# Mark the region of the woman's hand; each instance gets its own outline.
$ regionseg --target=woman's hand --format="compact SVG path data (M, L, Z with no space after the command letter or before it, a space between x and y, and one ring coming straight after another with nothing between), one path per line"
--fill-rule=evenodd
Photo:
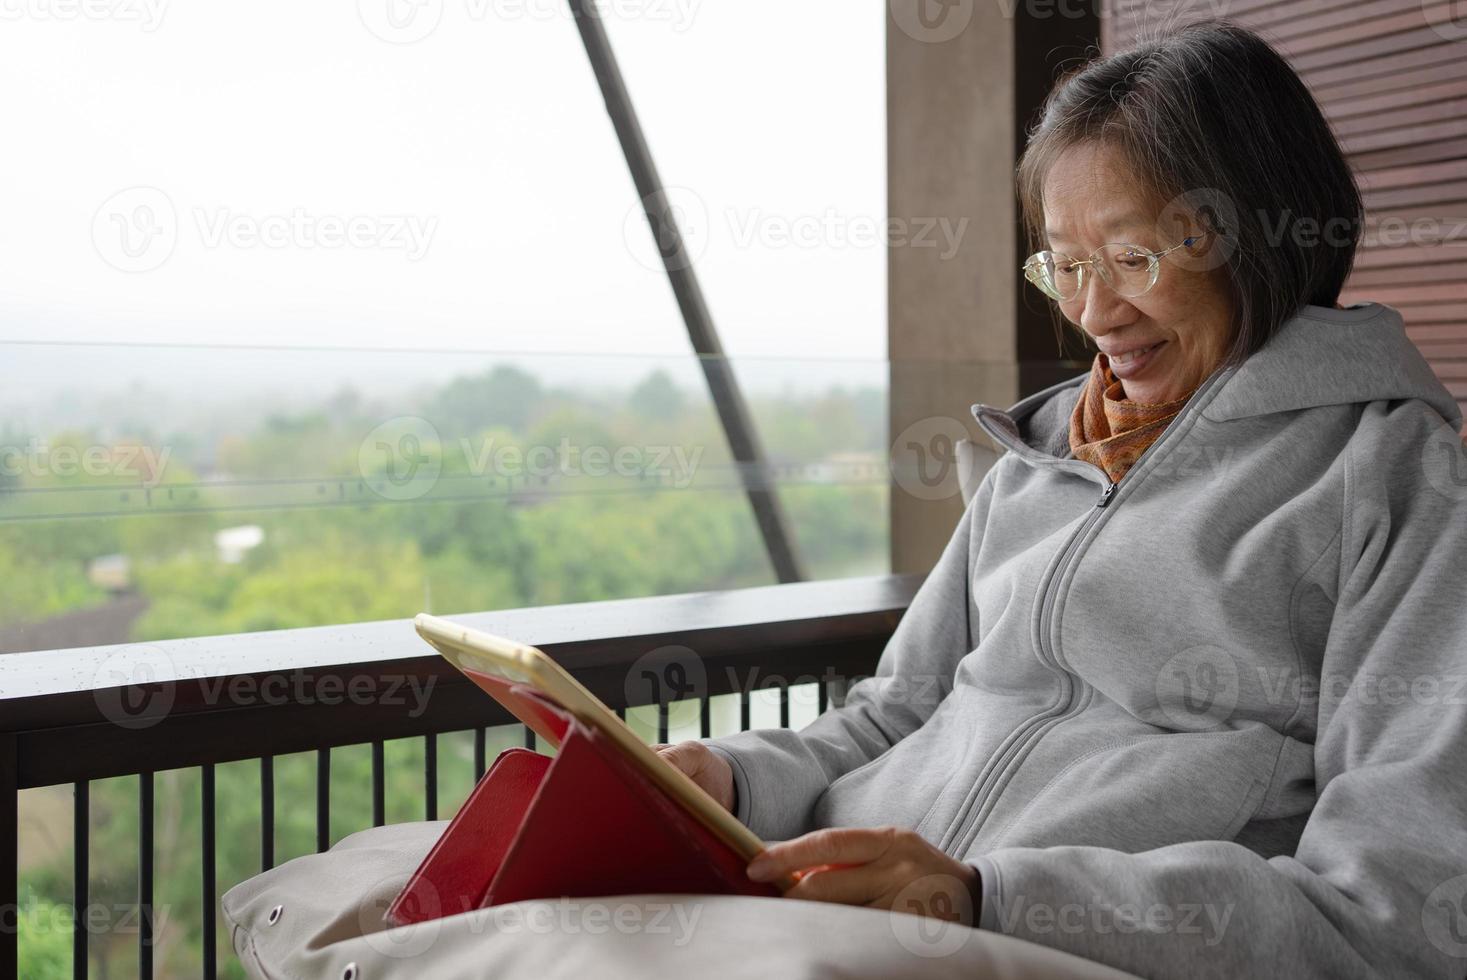
M788 874L798 878L796 885L784 893L786 897L842 903L907 912L971 925L977 922L978 874L973 867L956 861L912 831L893 827L824 829L771 846L749 864L748 876L755 881L773 882Z
M685 741L674 745L659 744L651 746L662 758L687 775L699 786L726 809L733 811L735 786L731 768L725 759L710 750L700 741Z

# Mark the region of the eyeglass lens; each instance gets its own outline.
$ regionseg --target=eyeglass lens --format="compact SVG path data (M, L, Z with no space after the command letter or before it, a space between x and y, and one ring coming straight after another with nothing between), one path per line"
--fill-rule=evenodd
M1037 286L1058 299L1069 300L1078 295L1083 286L1083 278L1086 271L1094 269L1110 287L1122 296L1137 296L1149 290L1156 280L1156 260L1150 253L1138 246L1118 243L1104 246L1093 253L1091 262L1080 264L1073 258L1064 254L1046 251L1036 254L1029 277Z

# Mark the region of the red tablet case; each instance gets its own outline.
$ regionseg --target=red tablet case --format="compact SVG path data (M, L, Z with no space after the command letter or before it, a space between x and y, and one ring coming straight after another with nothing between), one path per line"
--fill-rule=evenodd
M553 759L519 747L500 754L385 914L390 924L405 925L484 907L530 899L654 893L779 896L776 887L748 880L743 859L623 756L611 740L529 688L471 672L470 677L532 726L555 735L560 749Z

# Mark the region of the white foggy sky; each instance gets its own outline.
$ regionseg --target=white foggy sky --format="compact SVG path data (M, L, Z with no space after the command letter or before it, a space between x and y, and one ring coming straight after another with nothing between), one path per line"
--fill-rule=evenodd
M377 0L320 3L109 0L109 19L59 19L50 0L16 0L0 25L0 123L6 234L0 237L0 339L683 354L687 340L664 276L641 265L646 245L627 242L626 220L637 200L573 23L552 0L443 0L438 27L416 44L386 44L363 24ZM733 355L884 357L885 249L865 233L885 212L882 4L766 0L615 0L609 30L665 181L692 191L699 272L726 346ZM224 217L253 224L298 213L312 220L409 216L433 230L422 259L389 248L207 245L207 233ZM94 217L113 194L136 185L161 190L177 214L177 244L158 268L129 274L110 267L94 239ZM798 219L822 229L818 246L737 243L736 235ZM124 18L162 10L155 30Z

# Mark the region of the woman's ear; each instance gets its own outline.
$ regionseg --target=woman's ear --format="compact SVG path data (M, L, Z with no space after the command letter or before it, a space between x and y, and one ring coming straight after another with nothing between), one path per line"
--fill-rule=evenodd
M1186 252L1193 257L1201 257L1212 247L1217 236L1213 231L1204 229L1197 233L1192 244L1185 247Z

